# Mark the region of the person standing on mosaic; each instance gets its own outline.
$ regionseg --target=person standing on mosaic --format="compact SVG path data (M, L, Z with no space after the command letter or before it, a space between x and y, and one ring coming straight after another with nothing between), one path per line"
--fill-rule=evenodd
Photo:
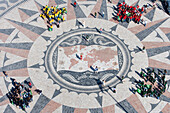
M103 19L105 14L103 10L102 15Z
M76 7L77 3L78 2L74 1L74 7Z
M98 67L96 66L94 70L95 73L98 73Z
M105 85L105 80L102 80L102 87L106 86Z
M102 33L103 29L101 28L100 27L99 32Z
M81 52L80 56L80 60L84 59L83 58L83 54Z

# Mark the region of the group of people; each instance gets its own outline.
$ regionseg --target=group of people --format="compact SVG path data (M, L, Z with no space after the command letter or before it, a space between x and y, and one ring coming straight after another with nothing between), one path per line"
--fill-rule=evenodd
M40 17L44 18L43 19L47 18L48 20L48 22L50 26L47 27L49 27L48 30L51 31L53 30L53 24L56 24L59 28L59 24L61 21L65 21L65 17L64 14L67 14L67 11L65 7L63 8L58 8L58 5L57 7L53 6L50 7L46 5L47 6L43 6L42 10L42 14L40 14Z
M147 22L145 19L145 22L142 18L141 20L141 17L144 12L146 12L147 7L150 7L147 5L145 5L141 8L140 9L138 4L135 8L135 6L131 6L127 5L124 1L123 3L118 3L117 6L117 13L116 17L117 15L117 20L120 22L128 22L128 23L133 20L134 22L139 24L141 22L145 27Z
M30 88L32 88L32 86L31 82L25 81L25 83L29 86L27 87L26 87L19 82L18 82L14 79L11 78L12 82L12 83L14 87L12 87L10 91L7 93L7 97L9 98L10 102L10 103L14 105L14 104L21 109L25 111L25 108L29 107L29 103L34 100L32 99L33 97L32 92Z
M143 70L144 71L141 71L140 75L146 82L148 81L152 84L147 84L143 82L145 81L139 81L138 84L139 88L138 86L136 92L138 92L138 93L142 95L140 96L145 96L145 97L149 96L153 97L153 96L157 98L158 100L159 98L165 91L167 83L167 81L165 81L165 76L167 72L165 69L164 72L163 72L159 70L158 69L158 73L155 72L154 67L153 69L149 69L148 67L147 71Z

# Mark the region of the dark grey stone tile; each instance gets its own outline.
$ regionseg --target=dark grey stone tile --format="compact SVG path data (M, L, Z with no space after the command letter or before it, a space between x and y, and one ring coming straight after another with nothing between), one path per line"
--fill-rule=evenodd
M40 68L39 62L38 64L33 65L28 68Z
M170 41L170 33L166 34L166 35Z
M117 27L117 25L113 26L111 29L112 31L116 31Z
M2 13L0 14L0 18L10 11L14 8L23 3L29 0L22 0L16 4L9 6L8 2L4 1L3 2L7 5L8 9L7 7L6 10Z
M19 22L13 20L7 19L8 20L14 23L27 29L40 35L46 30L46 29L39 27L27 24Z
M57 88L54 93L52 98L56 97L57 96L61 93L59 89L58 91Z
M36 14L37 13L39 12L31 10L20 8L19 9L31 17L32 16Z
M47 41L50 40L50 37L45 36L41 36Z
M155 13L156 8L153 9L144 16L149 19L151 22L153 18Z
M65 1L61 0L55 0L56 4L58 5L66 3Z
M122 27L128 28L129 23L125 22L122 22L118 24L122 26L124 26Z
M159 23L156 24L138 33L136 35L139 39L141 41L145 38L157 28L168 19L168 18L164 20Z
M97 108L93 109L89 109L91 113L103 113L103 112L102 108Z
M3 113L17 113L8 105Z
M156 48L146 49L148 57L149 57L162 53L170 50L170 46L164 46L166 47L162 47Z
M5 47L12 48L21 49L30 50L30 48L31 48L33 43L25 42L27 43L0 43L0 47Z
M49 103L50 99L45 96L42 94L41 94L39 98L33 108L31 112L32 113L37 113L41 112L42 109Z
M74 113L74 108L63 105L62 108L62 113Z
M9 29L0 29L0 33L6 34L9 35L15 30L15 28L11 28Z
M117 106L123 110L127 113L137 113L137 112L131 105L127 100L123 100L123 101L117 103L116 106Z
M103 96L97 96L99 97L95 97L98 102L100 105L101 106L102 106Z
M170 103L170 98L166 97L168 96L162 95L160 96L160 100L166 101L166 102Z
M0 103L8 99L8 98L5 94L4 96L0 98Z
M86 16L78 4L78 2L75 8L74 6L74 10L75 12L76 18L86 18ZM72 3L74 3L74 0L72 0Z
M103 0L101 5L100 12L100 16L99 14L98 18L108 20L107 7L107 5L106 0ZM104 11L104 17L101 16Z
M27 67L27 60L22 60L24 61L21 61L11 64L8 65L0 68L0 72L5 71L13 70L25 68Z

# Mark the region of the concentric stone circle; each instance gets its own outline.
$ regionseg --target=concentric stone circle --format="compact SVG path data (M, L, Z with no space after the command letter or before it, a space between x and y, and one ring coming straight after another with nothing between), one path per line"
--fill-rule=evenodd
M80 30L75 30L68 33L64 34L56 39L52 43L49 47L46 53L45 62L45 67L47 70L47 71L54 81L66 88L77 91L84 92L96 92L100 91L100 89L99 85L91 86L82 86L74 84L71 83L65 80L59 75L58 76L57 72L56 72L52 62L53 62L53 54L56 49L62 41L66 40L66 39L75 35L81 35L82 33L99 34L95 29L78 29ZM121 79L121 76L126 76L129 71L131 63L131 59L129 51L123 42L117 37L112 34L109 33L104 31L99 35L106 37L114 42L120 49L122 53L123 57L123 64L118 74L113 76L115 77L106 82L106 89L107 87L107 86L111 86L111 87L115 85L115 84L119 82L119 81L116 76L119 76ZM80 38L81 40L81 37Z

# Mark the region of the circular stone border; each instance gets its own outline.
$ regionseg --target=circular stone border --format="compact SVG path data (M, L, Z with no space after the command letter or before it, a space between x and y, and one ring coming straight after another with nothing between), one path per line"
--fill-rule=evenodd
M81 29L77 30L71 31L68 33L64 34L53 41L52 43L47 50L45 58L45 66L47 71L53 80L62 86L67 88L68 89L74 90L80 92L96 92L101 91L101 87L100 89L99 85L91 86L80 86L69 82L60 77L55 70L53 66L52 60L53 54L58 45L68 38L72 36L81 34L83 33L98 34L95 29ZM129 71L131 63L131 59L129 51L123 42L117 37L107 32L103 31L101 34L101 36L105 36L107 38L111 40L118 46L122 53L123 57L123 64L121 69L117 75L117 76L121 77L122 76L126 76ZM114 75L114 78L106 83L105 88L105 89L109 88L107 87L106 86L110 86L111 87L121 81L116 77Z

